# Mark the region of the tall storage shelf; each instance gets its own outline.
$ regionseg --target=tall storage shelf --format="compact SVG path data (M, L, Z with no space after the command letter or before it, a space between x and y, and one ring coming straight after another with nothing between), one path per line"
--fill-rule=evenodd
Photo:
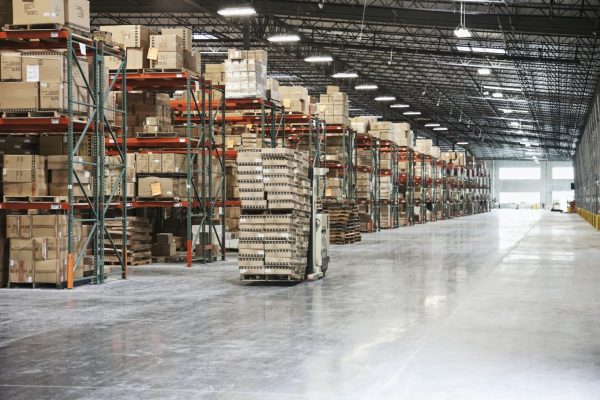
M414 225L415 185L415 151L409 147L402 147L399 149L398 164L399 198L399 207L400 219L405 227Z
M378 146L380 166L377 176L378 180L378 196L379 198L377 210L378 214L378 228L385 229L398 228L400 224L399 207L399 156L400 158L399 146L390 141L380 140Z
M368 134L357 134L356 138L355 167L357 171L357 203L359 206L359 216L361 227L361 232L373 232L379 229L379 187L379 140Z
M126 80L126 91L164 92L171 93L182 91L185 100L171 101L171 106L183 114L174 118L175 124L184 127L185 135L179 136L129 138L128 147L130 151L185 154L185 171L180 173L185 180L185 196L166 200L155 200L138 197L134 202L127 203L129 209L173 208L185 210L186 228L186 262L189 268L193 262L209 263L220 259L225 260L226 251L224 215L228 204L225 191L225 159L229 156L225 146L225 101L224 88L220 86L213 86L199 76L187 70L169 72L154 71L115 73L115 77L125 76ZM119 141L108 141L107 145L112 148L119 145ZM217 143L216 137L220 137L220 144ZM214 223L217 218L220 224Z
M127 231L126 210L127 187L125 176L127 164L126 126L116 127L108 115L123 114L125 109L117 109L108 103L110 93L118 87L125 87L125 76L110 80L104 64L105 56L115 57L120 63L120 70L124 70L125 62L122 51L106 46L104 42L77 35L66 29L17 30L0 32L0 50L31 50L63 59L66 65L63 76L66 92L62 103L66 107L9 110L4 109L0 118L0 133L11 135L27 134L35 136L59 136L66 144L66 164L66 168L60 167L66 177L66 196L9 196L5 193L0 209L11 214L25 215L34 210L37 215L55 216L56 221L66 220L66 232L56 232L58 242L66 236L66 266L61 259L57 260L56 278L54 282L42 281L36 277L37 261L31 272L30 283L55 283L57 287L71 288L78 283L103 283L111 274L127 279ZM109 164L105 164L105 140L120 141L115 148L118 157ZM114 169L114 185L107 189L105 171ZM106 267L107 261L106 253L112 254L111 267ZM40 82L39 76L33 76L28 81ZM61 258L62 250L59 244L57 252Z

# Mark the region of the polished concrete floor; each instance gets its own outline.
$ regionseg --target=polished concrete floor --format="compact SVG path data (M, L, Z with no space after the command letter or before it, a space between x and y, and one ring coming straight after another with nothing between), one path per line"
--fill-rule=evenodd
M575 215L560 215L542 211L502 210L487 214L367 235L361 244L332 249L333 262L327 277L320 282L278 286L240 284L234 261L189 269L176 265L135 267L129 280L67 291L11 289L0 290L0 399L233 399L238 400L279 399L600 399L600 234Z

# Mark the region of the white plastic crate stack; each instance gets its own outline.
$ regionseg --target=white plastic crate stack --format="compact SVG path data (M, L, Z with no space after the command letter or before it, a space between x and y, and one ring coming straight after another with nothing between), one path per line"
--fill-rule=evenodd
M247 50L229 49L228 54L228 58L225 62L225 72L226 98L266 98L267 69L267 52L262 50Z
M311 187L308 177L308 158L304 153L290 149L278 148L240 150L238 154L238 181L242 206L242 214L240 218L239 264L241 280L286 280L295 281L304 279L307 260Z

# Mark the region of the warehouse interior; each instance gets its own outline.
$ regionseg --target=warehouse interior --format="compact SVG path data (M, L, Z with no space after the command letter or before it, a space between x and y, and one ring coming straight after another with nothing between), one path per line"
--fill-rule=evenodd
M600 5L587 1L451 0L434 1L362 0L124 0L0 0L0 399L106 398L149 399L598 399L597 356L599 350L600 200L600 56L598 49Z

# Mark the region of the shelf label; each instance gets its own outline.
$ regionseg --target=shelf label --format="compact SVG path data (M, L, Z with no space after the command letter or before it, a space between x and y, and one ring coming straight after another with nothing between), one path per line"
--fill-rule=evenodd
M33 64L35 65L27 65L26 70L26 82L39 82L40 78L39 65L37 64Z
M58 204L51 204L50 209L52 210L56 210L60 209L60 205Z
M180 202L176 203L173 205L173 207L178 208L182 207L182 203Z
M186 141L186 139L184 138L179 138L179 142L181 143L185 143Z
M55 118L51 119L51 124L59 124L59 119Z
M126 202L126 207L131 208L129 207L133 207L133 203L129 202L127 204Z
M183 74L176 74L177 79L178 78L182 78L183 76Z
M57 38L58 36L58 32L51 32L50 36L52 37L50 38Z

